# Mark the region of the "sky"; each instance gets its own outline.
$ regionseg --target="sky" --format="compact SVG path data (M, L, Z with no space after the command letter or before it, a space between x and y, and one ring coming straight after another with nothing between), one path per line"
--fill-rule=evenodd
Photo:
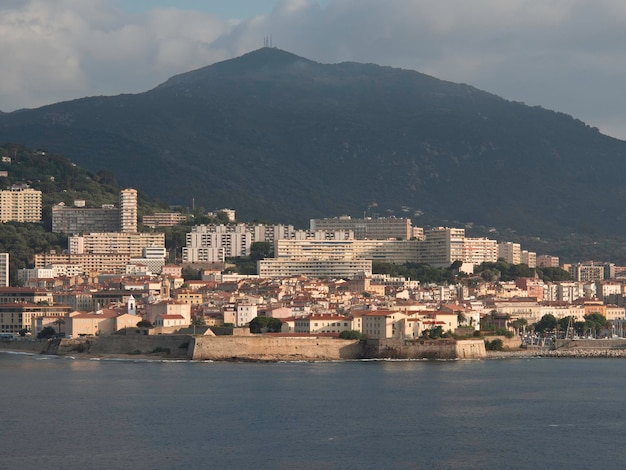
M444 80L468 84L508 99L569 114L611 136L626 139L626 0L617 0L0 0L0 110L7 112L90 96L144 92L178 74L259 49L270 34L276 47L319 62L334 63L345 61L364 62L415 70Z

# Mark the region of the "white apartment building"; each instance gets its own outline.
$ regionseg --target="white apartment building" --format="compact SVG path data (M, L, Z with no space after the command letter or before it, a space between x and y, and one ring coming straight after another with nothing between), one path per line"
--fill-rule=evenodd
M418 262L418 247L421 242L414 240L371 240L367 239L359 240L353 239L349 240L325 239L309 239L305 240L275 240L275 258L298 260L349 260L362 259L400 264L408 262Z
M462 262L474 265L479 265L485 262L496 262L498 257L498 246L497 241L484 238L465 238L463 248L463 257Z
M146 247L165 248L165 233L128 233L106 232L103 233L92 233L81 236L76 236L68 237L68 246L70 254L111 254L126 255L130 257L140 257Z
M576 300L584 296L584 290L582 282L560 282L556 285L557 287L557 301L568 303L572 303Z
M153 228L158 227L165 227L174 226L179 224L187 219L187 216L183 214L174 212L169 212L165 213L155 213L151 215L147 215L143 216L142 221L143 225Z
M40 222L42 215L42 192L31 188L26 185L14 185L8 189L0 191L0 222L4 223L9 221L24 222Z
M519 243L507 242L502 242L498 244L498 258L503 258L505 262L516 265L521 263L521 247Z
M310 230L314 232L319 230L332 231L353 231L355 239L395 239L408 240L412 238L413 233L411 220L407 218L397 218L393 217L379 218L355 218L345 215L337 218L310 219Z
M35 254L34 259L34 264L36 268L43 268L50 265L65 265L71 268L72 275L96 273L114 273L121 274L125 272L125 266L129 263L130 255L113 253L92 253L72 254L66 253L58 254L54 252L49 253Z
M186 245L182 250L183 262L223 262L228 257L248 256L250 252L250 248L253 242L253 235L249 232L244 224L240 224L235 226L215 225L204 225L194 226L191 232L187 233L186 238Z
M448 267L455 261L463 261L465 248L465 230L456 228L437 227L426 232L424 241L419 242L418 248L419 252L419 262L426 263L434 267Z
M9 272L10 274L9 267L10 269L9 260L9 253L0 253L0 287L9 287Z
M372 276L372 261L364 259L336 259L332 260L310 259L296 259L269 258L258 261L257 268L260 278L282 278L296 276L304 276L318 278L353 278L360 275Z
M248 325L253 319L257 317L257 305L242 303L238 303L236 307L236 314L235 325L236 327Z
M50 279L55 277L53 268L48 267L46 268L30 268L18 269L17 274L17 280L23 283L31 279Z
M536 253L525 250L521 250L521 263L525 264L530 268L536 268L537 266L537 257Z
M120 231L123 233L137 233L137 218L138 214L137 203L137 190L129 188L127 189L121 190L119 198L119 215Z
M183 262L222 262L229 257L248 256L253 242L267 242L272 243L280 239L304 240L309 239L347 239L352 238L352 233L347 231L327 232L312 232L301 230L295 230L293 226L277 225L266 226L261 224L253 225L249 224L221 225L210 224L194 226L191 232L186 235L186 245L183 249Z

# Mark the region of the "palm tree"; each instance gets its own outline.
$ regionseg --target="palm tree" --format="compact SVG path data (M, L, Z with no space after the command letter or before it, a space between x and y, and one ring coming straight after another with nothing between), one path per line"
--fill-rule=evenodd
M63 318L59 317L58 319L53 322L58 326L58 332L60 336L61 334L61 328L65 321Z

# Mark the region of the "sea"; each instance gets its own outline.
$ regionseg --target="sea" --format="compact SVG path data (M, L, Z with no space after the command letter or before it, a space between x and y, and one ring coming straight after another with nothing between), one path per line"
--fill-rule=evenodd
M0 357L0 469L448 469L626 469L626 359L531 358L455 361L371 361L270 363L92 359L47 356L1 352Z

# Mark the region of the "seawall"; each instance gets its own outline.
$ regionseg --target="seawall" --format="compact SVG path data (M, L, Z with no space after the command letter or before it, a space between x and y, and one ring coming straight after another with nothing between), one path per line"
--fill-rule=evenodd
M75 339L63 339L51 341L48 348L44 353L49 354L71 355L84 354L97 356L118 355L144 355L157 354L164 357L186 359L189 355L190 335L166 335L152 336L134 335L130 336L120 335L106 336Z
M0 349L4 350L38 354L48 347L49 340L39 340L35 339L31 340L23 340L19 339L13 340L8 340L2 339L0 342Z
M319 338L315 337L305 338L274 337L258 335L242 337L235 336L197 337L191 339L190 351L192 360L242 360L279 361L346 360L363 358L363 349L361 343L357 340L345 340L330 338Z
M422 359L478 359L487 357L483 340L419 340L413 341L391 340L343 340L334 338L302 337L276 337L259 335L247 336L215 336L165 335L148 336L142 335L112 335L106 336L71 339L60 339L29 341L1 341L0 347L9 350L56 355L69 355L78 357L117 356L154 356L173 359L217 360L286 361L350 360L373 358Z
M399 340L386 339L382 340L366 340L364 356L370 358L422 359L482 359L487 357L484 341L482 339L470 340Z

